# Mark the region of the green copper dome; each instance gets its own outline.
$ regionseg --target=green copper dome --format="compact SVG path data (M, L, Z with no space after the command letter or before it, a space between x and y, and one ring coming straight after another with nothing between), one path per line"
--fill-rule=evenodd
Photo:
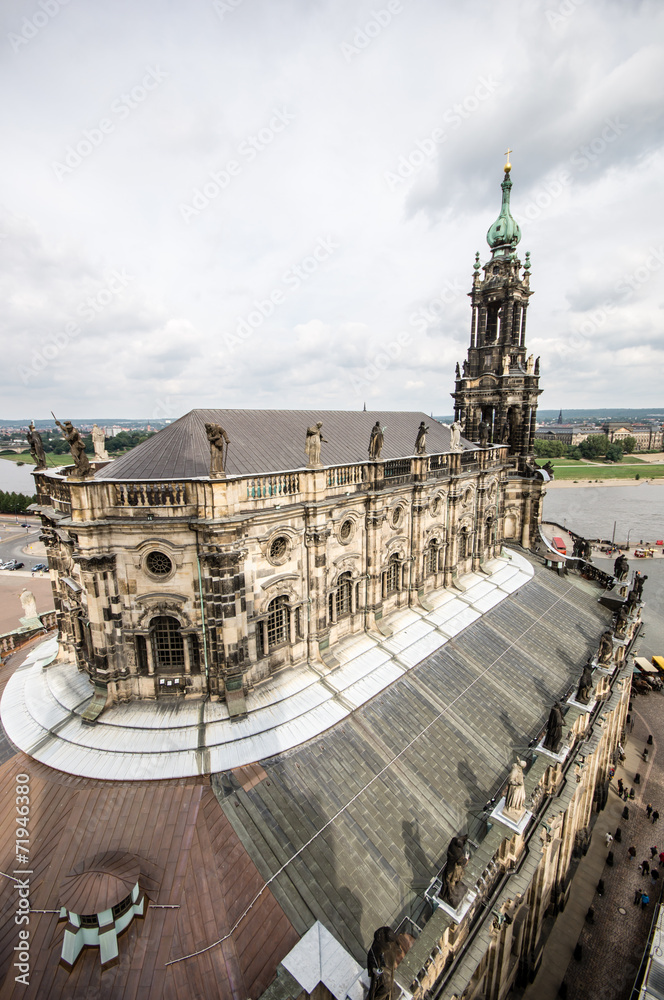
M510 194L512 183L510 174L511 166L507 164L505 170L505 176L501 186L503 192L501 210L497 219L488 230L487 241L493 252L492 256L510 256L514 253L521 238L521 232L519 226L510 213Z

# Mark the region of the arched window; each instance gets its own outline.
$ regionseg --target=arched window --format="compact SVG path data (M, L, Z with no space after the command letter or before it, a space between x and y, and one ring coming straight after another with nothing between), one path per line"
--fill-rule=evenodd
M344 572L338 579L336 595L336 613L337 619L351 614L352 608L352 585L350 572Z
M430 542L430 543L425 552L425 576L432 575L438 572L439 566L439 542L435 539Z
M175 618L168 616L158 616L152 620L151 625L153 652L156 672L181 672L185 667L184 644L180 624Z
M290 641L290 609L288 595L281 595L271 601L268 607L267 634L267 645L269 650Z
M469 536L467 528L462 528L459 535L459 560L462 560L468 557L468 550Z
M386 575L386 589L387 595L399 591L400 575L400 563L399 556L396 554L390 558Z
M493 536L494 522L492 517L488 517L486 522L485 529L485 546L490 547L493 541Z

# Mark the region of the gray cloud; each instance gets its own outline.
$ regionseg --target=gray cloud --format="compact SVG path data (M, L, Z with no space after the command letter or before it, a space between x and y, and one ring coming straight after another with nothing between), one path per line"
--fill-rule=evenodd
M662 13L654 0L493 4L402 0L399 12L374 31L364 32L382 3L243 0L229 10L211 0L194 6L66 3L37 30L31 20L40 8L9 0L0 10L0 82L13 97L0 108L0 119L11 155L4 166L0 209L0 324L4 418L64 406L71 415L126 416L175 416L193 406L362 406L449 410L455 363L465 352L469 330L468 298L475 249L488 256L484 235L499 210L502 152L513 146L513 209L534 262L528 348L542 355L544 406L657 405L662 357L658 205L662 170ZM295 283L292 276L328 237L338 245ZM229 347L241 321L261 306L266 313L251 335ZM195 198L198 208L186 221L181 208ZM62 344L68 322L81 327ZM69 154L70 170L53 170ZM271 313L265 302L283 295Z

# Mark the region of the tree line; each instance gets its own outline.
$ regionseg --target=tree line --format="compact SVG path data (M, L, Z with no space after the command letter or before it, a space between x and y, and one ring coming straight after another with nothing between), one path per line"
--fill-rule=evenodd
M14 514L14 513L23 514L28 513L27 509L30 504L37 503L37 495L28 496L21 493L0 491L0 512Z
M576 446L569 445L559 440L534 439L534 450L536 457L549 458L563 457L575 460L587 459L592 460L602 458L608 461L620 462L625 454L632 454L635 450L637 443L636 438L629 436L620 441L610 442L608 436L600 433L590 435Z

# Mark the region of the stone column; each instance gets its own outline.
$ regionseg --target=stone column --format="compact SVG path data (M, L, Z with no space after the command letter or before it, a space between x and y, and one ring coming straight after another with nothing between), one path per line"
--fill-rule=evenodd
M367 578L367 601L365 611L365 627L370 628L374 625L374 619L382 617L383 589L382 571L383 567L382 527L385 517L382 498L374 494L368 494L365 523L366 527L366 565L365 569Z
M305 516L305 543L307 550L307 587L310 611L307 644L309 658L318 663L321 658L321 652L329 647L329 633L327 595L327 541L332 531L326 525L325 513L319 509L317 503L307 503L304 508ZM317 472L316 496L325 496L325 472Z
M457 535L457 515L458 505L462 494L452 487L448 496L448 524L447 541L445 553L444 578L444 587L452 586L453 578L457 571L457 554L458 550Z
M526 549L530 549L530 530L531 508L532 501L529 486L523 507L523 517L521 539L521 545Z

